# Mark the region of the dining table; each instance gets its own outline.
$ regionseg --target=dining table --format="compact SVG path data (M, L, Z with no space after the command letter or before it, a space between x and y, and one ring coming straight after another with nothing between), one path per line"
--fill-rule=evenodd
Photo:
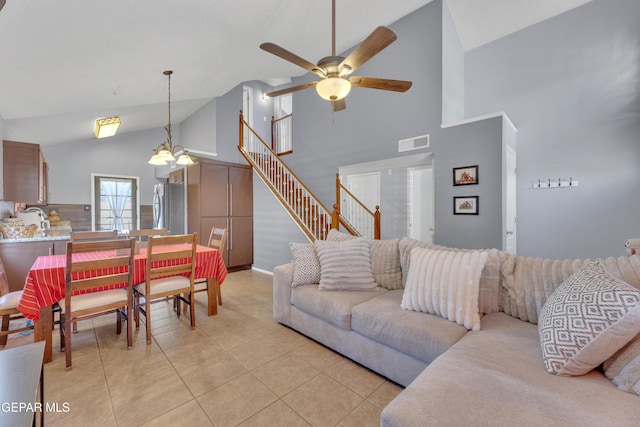
M34 342L45 341L44 363L50 362L53 356L52 347L53 314L52 305L65 298L65 286L66 255L49 255L38 257L30 269L26 278L22 296L17 307L25 317L34 321ZM219 250L198 244L196 254L195 279L208 278L207 304L209 317L217 314L217 300L218 288L224 281L228 272ZM133 281L134 285L145 281L147 257L147 248L141 247L134 257ZM74 254L80 260L93 256L90 252ZM104 290L104 288L89 289L88 292ZM128 284L124 283L116 286L124 287Z

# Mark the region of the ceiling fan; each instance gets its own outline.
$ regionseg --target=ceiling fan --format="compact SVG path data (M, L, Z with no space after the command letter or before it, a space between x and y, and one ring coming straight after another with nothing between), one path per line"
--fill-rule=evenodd
M378 27L346 57L336 55L335 40L335 0L332 0L332 52L331 56L320 59L316 65L273 43L261 43L260 48L307 70L320 77L320 81L314 81L291 87L267 93L266 96L275 97L316 86L317 93L323 98L332 102L332 111L340 111L346 108L345 98L352 87L360 87L402 92L407 91L413 83L408 81L356 76L347 77L362 65L397 39L396 34L389 28L382 26Z

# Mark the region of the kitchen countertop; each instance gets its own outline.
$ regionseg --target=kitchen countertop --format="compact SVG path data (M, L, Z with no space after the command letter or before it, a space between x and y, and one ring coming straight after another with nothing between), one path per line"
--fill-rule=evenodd
M47 236L27 238L0 239L0 244L5 243L28 242L50 241L67 240L71 239L69 235L59 235L57 236Z

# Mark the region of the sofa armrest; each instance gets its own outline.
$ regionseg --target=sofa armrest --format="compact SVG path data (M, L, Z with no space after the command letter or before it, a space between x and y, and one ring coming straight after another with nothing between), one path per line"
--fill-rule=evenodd
M290 326L291 320L291 296L293 276L293 263L289 263L274 267L273 273L273 312L274 320L285 325Z

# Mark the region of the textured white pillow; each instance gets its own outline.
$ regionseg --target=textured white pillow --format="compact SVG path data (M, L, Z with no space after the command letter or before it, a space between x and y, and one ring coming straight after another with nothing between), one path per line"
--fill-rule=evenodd
M293 287L302 285L313 284L318 284L320 280L320 266L315 247L312 243L295 243L291 242L289 245L293 256L293 278L292 285Z
M544 305L539 316L538 328L545 367L549 373L567 376L585 374L606 360L627 343L640 332L640 291L606 272L598 260L586 264L567 279L554 291Z
M603 367L605 375L620 389L627 392L635 393L640 395L640 333L611 357L604 362Z
M376 283L372 274L370 253L368 240L360 238L339 242L316 240L315 245L319 260L321 272L319 286L319 290L370 290L376 288Z
M480 320L478 308L479 284L480 276L488 256L487 251L469 251L465 252L415 247L411 252L411 260L401 305L403 309L418 311L434 314L459 324L470 330L480 330Z

